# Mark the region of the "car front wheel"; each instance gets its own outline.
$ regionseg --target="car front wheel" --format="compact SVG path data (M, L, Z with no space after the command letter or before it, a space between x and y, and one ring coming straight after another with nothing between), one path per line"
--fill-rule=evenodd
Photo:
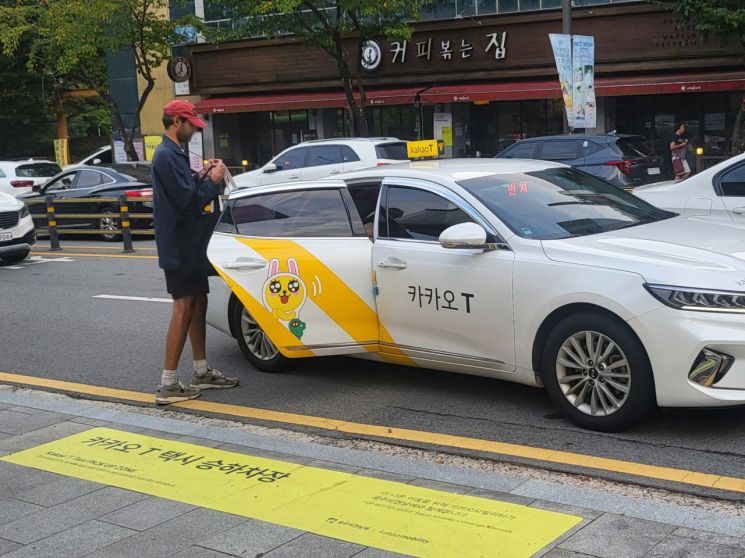
M283 356L261 327L241 304L237 303L234 307L232 319L233 330L236 334L239 347L245 358L257 369L263 372L281 372L290 366L290 359Z
M542 375L545 387L554 403L572 422L587 429L610 432L624 430L642 419L655 407L655 396L652 372L644 347L631 330L620 320L598 313L579 313L563 319L550 334L545 347L542 366Z

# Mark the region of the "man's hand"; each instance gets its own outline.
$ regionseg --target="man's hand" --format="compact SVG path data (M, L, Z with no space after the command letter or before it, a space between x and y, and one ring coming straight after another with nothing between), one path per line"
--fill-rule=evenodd
M222 160L216 159L209 162L214 165L209 174L209 178L216 184L218 184L223 181L227 170Z

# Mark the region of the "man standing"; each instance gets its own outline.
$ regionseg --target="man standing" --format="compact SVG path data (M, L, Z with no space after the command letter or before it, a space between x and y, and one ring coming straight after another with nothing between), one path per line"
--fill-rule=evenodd
M687 160L687 150L689 142L686 130L686 126L684 122L679 122L677 127L676 132L671 140L670 146L672 158L672 163L675 176L675 181L685 180L690 174L690 167Z
M206 320L208 278L214 271L206 256L207 245L214 225L215 212L214 207L220 193L218 186L223 180L226 168L220 159L211 160L205 169L198 173L191 171L186 147L197 130L206 127L206 123L197 116L193 104L184 100L172 100L163 109L164 138L153 156L154 221L160 268L164 269L167 288L173 299L173 310L166 341L165 362L160 385L157 389L155 399L157 404L167 404L199 397L201 389L234 387L238 385L238 378L226 378L221 372L208 366L206 358ZM188 387L177 379L177 369L188 334L193 354L193 374Z

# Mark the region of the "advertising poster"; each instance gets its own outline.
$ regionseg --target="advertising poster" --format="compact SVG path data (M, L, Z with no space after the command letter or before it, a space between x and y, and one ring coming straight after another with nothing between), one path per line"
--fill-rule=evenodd
M58 165L63 168L69 164L70 164L69 157L69 153L68 138L61 138L59 139L55 139L54 142L55 158Z
M574 118L572 62L572 49L571 36L564 34L549 34L551 44L559 77L562 94L569 124L573 129Z
M188 147L189 153L190 165L193 170L198 172L204 167L204 156L202 132L196 132L189 143Z
M434 121L434 136L436 140L441 140L444 144L444 157L452 157L452 149L453 141L452 130L453 122L451 113L434 113L433 117Z
M162 136L158 135L150 135L144 136L145 154L145 160L151 161L156 149L162 141Z
M594 86L594 37L590 36L573 35L572 39L573 79L574 94L573 99L575 128L596 128L596 102Z
M124 141L120 139L115 139L113 143L114 149L113 148L114 162L127 162L128 160L124 145ZM134 139L134 147L140 161L145 160L145 146L142 139Z

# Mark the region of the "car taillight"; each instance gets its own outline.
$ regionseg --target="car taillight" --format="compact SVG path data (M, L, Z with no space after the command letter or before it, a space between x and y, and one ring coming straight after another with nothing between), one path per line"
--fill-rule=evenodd
M149 198L153 196L153 188L143 188L145 189L131 190L125 192L126 197L133 198Z
M623 174L627 175L631 174L632 161L624 160L617 161L607 161L606 165L614 166L618 168Z
M34 185L34 181L32 180L11 180L10 183L12 187L18 188L29 187L33 187Z

